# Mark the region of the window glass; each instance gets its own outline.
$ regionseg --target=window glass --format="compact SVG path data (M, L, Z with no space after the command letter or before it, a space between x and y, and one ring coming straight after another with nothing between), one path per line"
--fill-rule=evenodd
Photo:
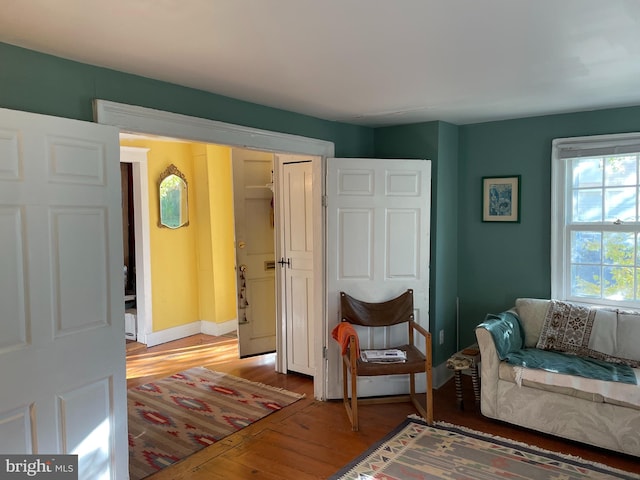
M640 306L640 248L639 195L640 153L629 153L634 147L624 146L623 153L617 154L618 148L609 138L601 147L590 137L577 147L573 145L563 150L554 143L556 162L552 174L561 180L554 184L552 203L557 211L567 213L553 215L555 237L552 241L552 257L557 264L552 264L552 294L555 298L593 303ZM631 134L638 146L640 152L640 134ZM596 151L601 155L588 155Z
M589 189L587 190L575 190L573 193L573 216L572 220L575 222L583 222L587 223L592 222L601 222L603 215L602 189Z
M573 183L573 188L586 188L601 187L603 183L601 158L591 158L589 159L574 159L572 163Z

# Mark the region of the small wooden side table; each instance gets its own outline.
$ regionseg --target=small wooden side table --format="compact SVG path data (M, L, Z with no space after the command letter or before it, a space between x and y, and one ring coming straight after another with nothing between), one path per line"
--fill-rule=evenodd
M446 363L447 368L454 370L456 393L456 399L459 409L463 410L464 406L462 390L462 372L469 369L471 373L476 406L480 406L480 386L478 372L478 364L481 359L478 345L474 344L456 353L449 358Z

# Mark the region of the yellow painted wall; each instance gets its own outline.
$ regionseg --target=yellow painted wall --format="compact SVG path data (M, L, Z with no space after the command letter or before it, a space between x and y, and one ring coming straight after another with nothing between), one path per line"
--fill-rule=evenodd
M199 216L196 247L197 263L199 306L200 320L215 322L216 317L215 306L215 297L213 293L215 289L213 266L213 252L211 234L211 214L210 205L209 164L207 158L207 149L205 144L193 144L191 148L194 164L194 171L196 180L194 184L194 196Z
M185 143L149 142L148 160L150 220L150 242L152 285L153 331L159 331L199 320L196 261L196 235L198 227L198 213L193 193L195 187L193 166L190 145ZM186 176L188 188L189 225L177 229L159 228L159 194L157 186L161 174L172 162Z
M199 213L198 234L198 253L199 299L201 319L218 323L236 319L236 287L233 204L231 162L231 149L226 146L194 144L192 148L194 159L194 169L197 180L195 195Z
M121 145L149 148L148 163L150 217L150 248L152 281L153 332L202 320L220 323L236 318L234 227L230 149L226 147L208 146L202 144L143 140L122 140ZM190 225L176 229L159 228L159 202L158 183L161 172L172 163L187 177Z
M211 225L211 234L212 242L215 247L213 251L216 315L217 323L235 319L237 314L237 300L235 260L235 230L233 202L233 184L231 152L231 148L212 145L207 145L208 164L216 167L209 170Z

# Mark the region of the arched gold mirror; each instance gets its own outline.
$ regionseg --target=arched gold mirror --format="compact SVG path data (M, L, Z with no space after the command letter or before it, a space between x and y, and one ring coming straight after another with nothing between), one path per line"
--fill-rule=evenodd
M188 191L186 177L179 171L175 165L171 164L160 176L159 188L160 214L159 226L175 229L189 224L188 207Z

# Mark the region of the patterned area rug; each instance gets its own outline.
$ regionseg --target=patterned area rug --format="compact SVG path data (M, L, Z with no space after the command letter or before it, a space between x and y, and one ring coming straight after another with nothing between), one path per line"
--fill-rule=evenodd
M357 479L361 480L452 479L486 480L504 478L512 479L569 480L592 479L640 479L639 475L619 471L604 465L591 463L576 457L570 457L460 427L442 423L430 426L414 418L409 418L378 444L333 476L329 480Z
M130 467L130 480L138 480L158 471L286 406L305 396L281 389L249 381L229 375L197 367L176 374L172 376L133 388L128 391L128 407Z

